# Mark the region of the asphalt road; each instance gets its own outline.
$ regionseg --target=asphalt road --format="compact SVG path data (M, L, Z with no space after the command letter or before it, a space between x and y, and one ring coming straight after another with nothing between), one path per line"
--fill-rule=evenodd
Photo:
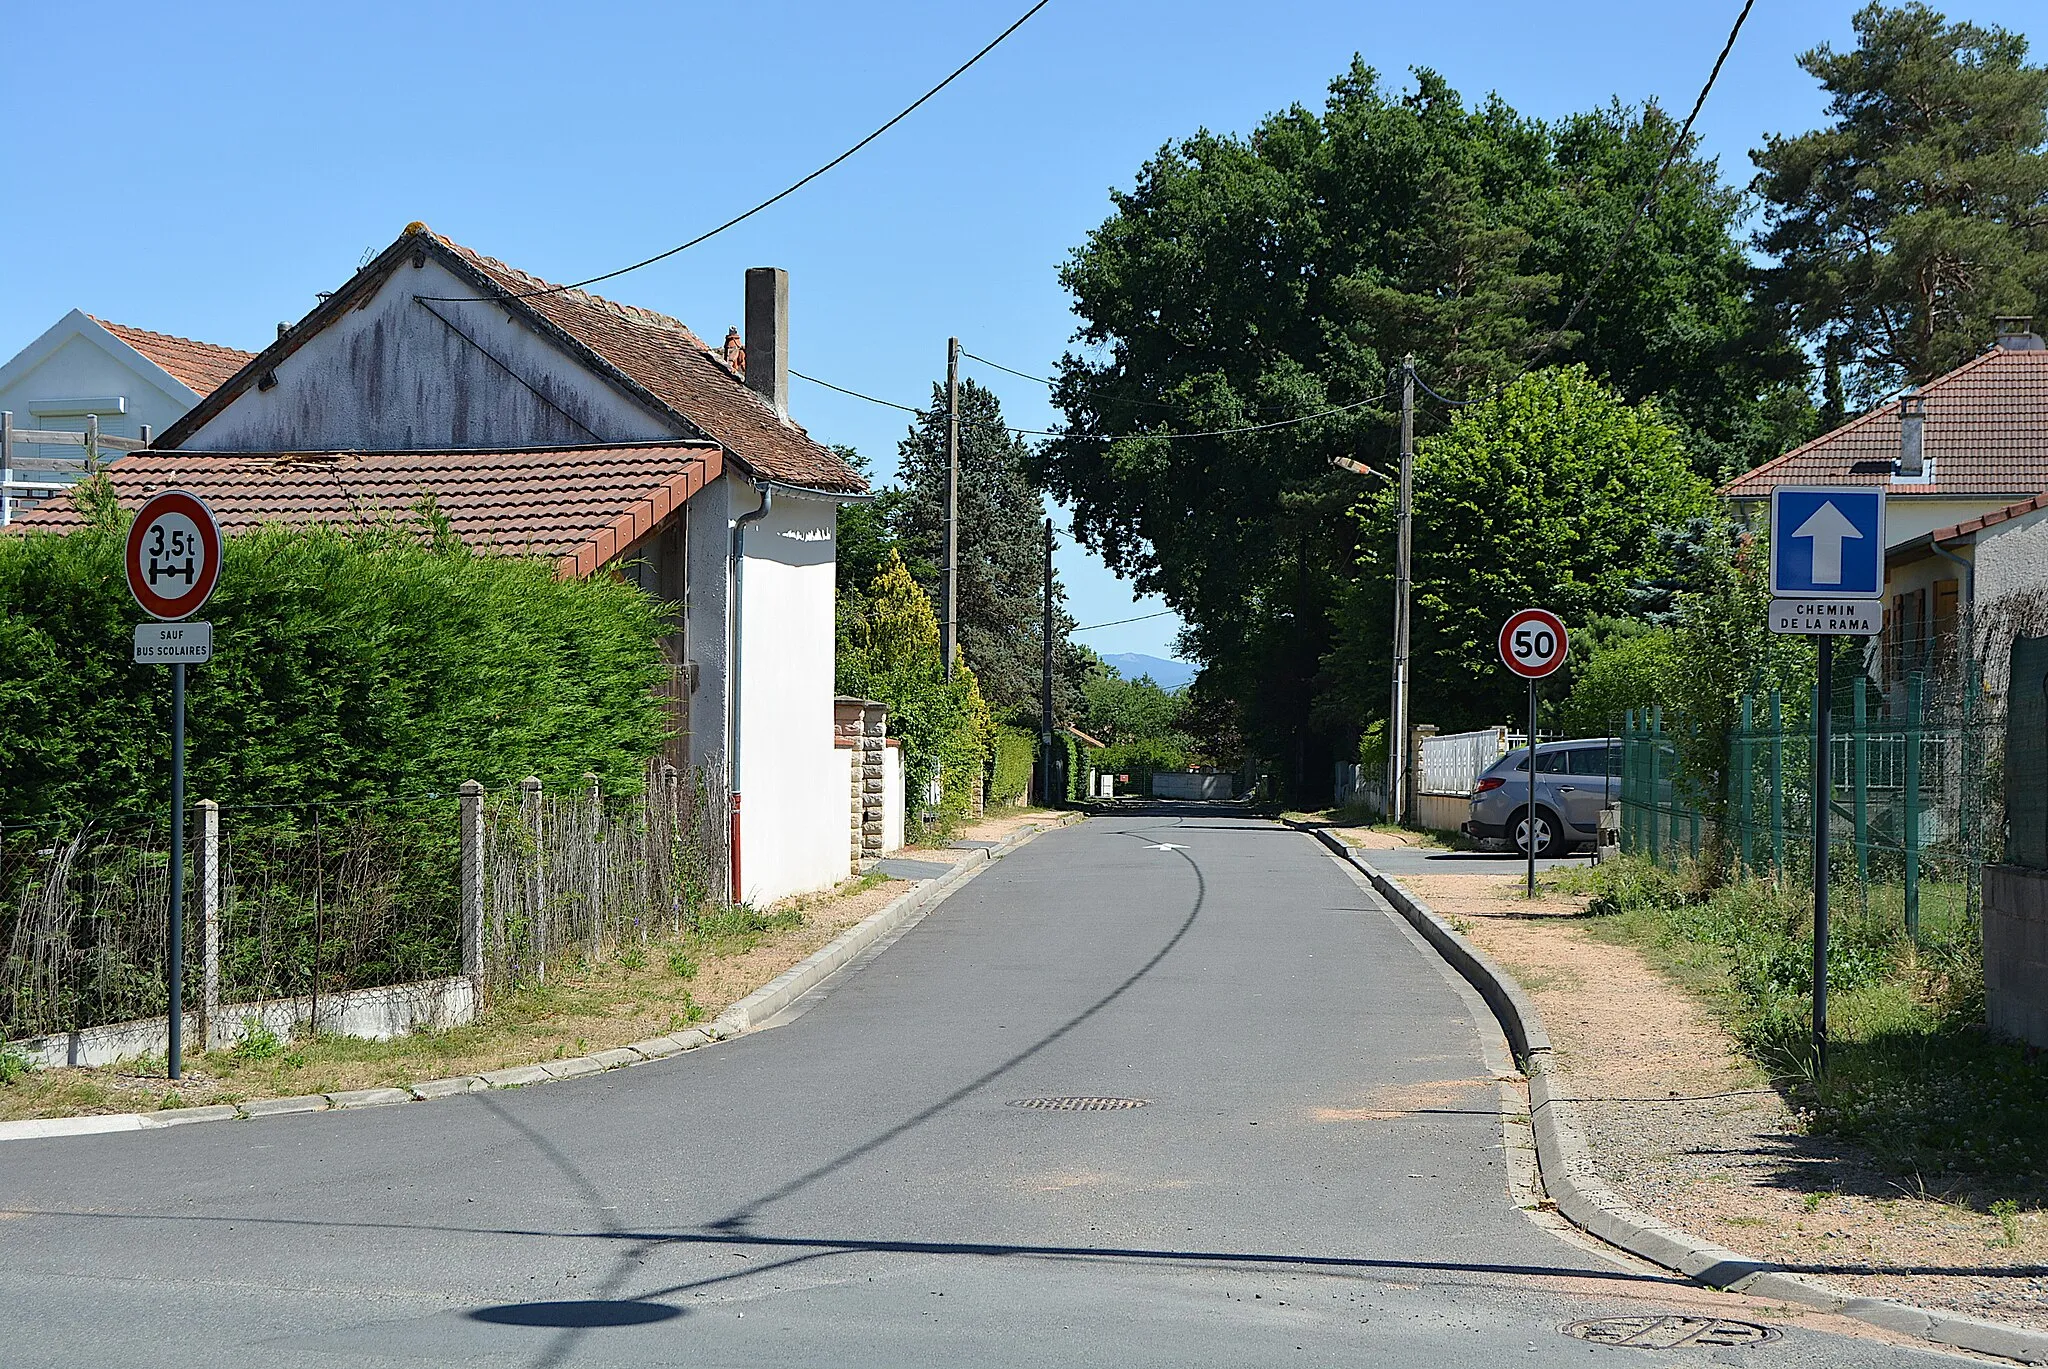
M1307 836L1219 809L1108 817L1052 833L1002 859L891 946L859 962L783 1025L666 1061L540 1087L381 1109L0 1145L0 1360L9 1365L791 1365L846 1366L1641 1365L1645 1351L1585 1345L1558 1330L1583 1316L1656 1313L1682 1295L1677 1286L1565 1242L1510 1205L1495 1084L1499 1034L1431 957ZM1665 1351L1651 1363L1909 1367L1956 1360L1795 1327L1769 1346ZM1146 1106L1102 1112L1016 1107L1044 1097L1133 1098Z

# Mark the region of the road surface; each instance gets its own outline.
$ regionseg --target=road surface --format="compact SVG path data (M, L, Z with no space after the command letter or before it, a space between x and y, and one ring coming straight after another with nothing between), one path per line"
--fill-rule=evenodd
M0 1290L7 1365L385 1365L1248 1366L1642 1365L1645 1351L1591 1345L1560 1334L1565 1322L1698 1305L1699 1292L1560 1239L1510 1203L1496 1084L1499 1032L1429 954L1308 836L1218 806L1103 817L1050 833L998 862L889 947L864 959L774 1027L669 1060L545 1086L384 1108L0 1146ZM1680 1348L1650 1358L1666 1365L1910 1366L1958 1363L1925 1351L1821 1333L1804 1321L1755 1349ZM1075 1111L1017 1105L1050 1098L1141 1099L1141 1107Z

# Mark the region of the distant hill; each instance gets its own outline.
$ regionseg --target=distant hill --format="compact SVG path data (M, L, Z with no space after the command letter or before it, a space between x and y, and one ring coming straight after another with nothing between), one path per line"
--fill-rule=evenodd
M1179 690L1190 684L1200 668L1189 663L1136 653L1124 653L1104 656L1103 660L1127 680L1135 680L1142 676L1148 676L1161 687L1169 691Z

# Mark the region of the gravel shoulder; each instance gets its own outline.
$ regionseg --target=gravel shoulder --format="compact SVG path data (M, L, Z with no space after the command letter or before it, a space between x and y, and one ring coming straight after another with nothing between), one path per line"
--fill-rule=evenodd
M1656 968L1635 948L1600 939L1597 922L1581 918L1583 899L1550 891L1527 901L1513 874L1405 875L1402 882L1512 973L1535 1000L1553 1041L1555 1064L1573 1098L1602 1178L1643 1212L1734 1250L1816 1274L1844 1290L2048 1330L2048 1216L2028 1211L2010 1217L2013 1227L1963 1204L1964 1195L1929 1190L1919 1176L1886 1173L1861 1149L1808 1133L1804 1119L1738 1049L1705 1002ZM1368 831L1359 845L1392 840Z

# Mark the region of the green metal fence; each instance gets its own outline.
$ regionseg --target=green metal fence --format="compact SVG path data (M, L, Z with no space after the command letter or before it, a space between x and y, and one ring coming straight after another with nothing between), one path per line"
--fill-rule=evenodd
M1860 676L1836 691L1833 702L1829 812L1830 876L1868 909L1873 900L1897 906L1909 931L1917 935L1926 906L1972 918L1979 912L1980 866L2002 858L2003 814L1998 772L2005 721L1975 677L1962 681L1914 674L1885 689ZM1670 865L1711 856L1741 873L1795 880L1811 879L1813 852L1811 700L1772 692L1740 699L1738 724L1722 738L1705 738L1686 720L1654 707L1629 711L1622 725L1621 848Z

